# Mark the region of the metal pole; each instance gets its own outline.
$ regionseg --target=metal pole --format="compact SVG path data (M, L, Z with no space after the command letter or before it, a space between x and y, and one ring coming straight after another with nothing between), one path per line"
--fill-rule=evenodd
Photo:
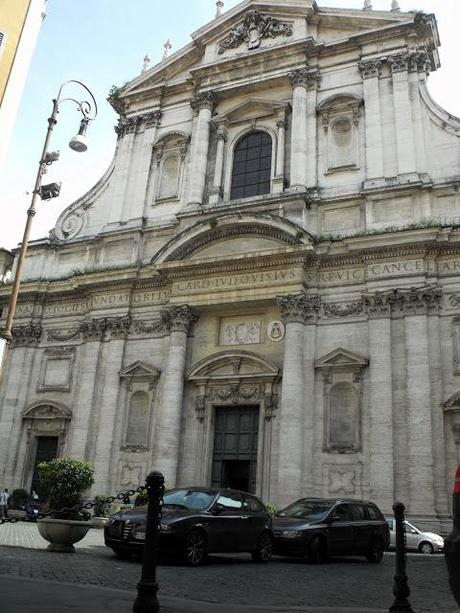
M47 152L49 142L53 128L57 122L56 118L58 111L58 99L53 100L53 108L51 116L48 120L48 127L34 187L30 206L27 212L27 219L17 265L12 291L9 302L7 316L4 331L0 334L9 344L12 340L12 326L16 308L21 279L24 262L27 251L30 232L33 218L36 213L36 200L44 171L44 162Z
M164 488L164 477L162 473L154 471L147 476L146 485L148 496L148 504L146 526L146 535L143 556L143 561L141 579L137 586L138 594L133 606L133 613L159 613L160 607L157 597L158 585L156 581L156 573L158 556L159 540L159 525L161 517L161 507Z
M396 502L393 506L396 528L396 573L394 579L393 593L395 597L395 601L389 609L390 613L414 613L408 598L410 594L410 589L408 585L408 579L406 573L406 536L404 522L404 516L405 508L404 503Z
M453 530L445 540L445 558L448 570L450 587L456 601L460 607L460 464L457 469L453 494Z

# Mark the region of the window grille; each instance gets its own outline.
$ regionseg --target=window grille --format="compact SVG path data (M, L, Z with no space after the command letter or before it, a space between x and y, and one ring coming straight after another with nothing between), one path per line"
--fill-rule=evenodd
M271 168L272 156L272 139L266 132L260 131L255 131L243 137L235 147L233 164L231 190L231 199L236 199L250 197L270 193Z

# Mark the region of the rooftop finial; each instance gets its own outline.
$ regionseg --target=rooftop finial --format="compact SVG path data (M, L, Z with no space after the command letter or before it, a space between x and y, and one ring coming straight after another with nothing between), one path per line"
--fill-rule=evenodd
M391 7L391 11L395 12L399 12L400 10L400 6L398 0L392 0Z
M142 72L143 72L147 71L151 60L149 55L147 52L145 56L144 56Z
M224 2L222 0L218 0L216 3L216 13L215 17L217 18L221 16L223 11L224 6Z
M171 48L172 50L172 45L169 39L168 39L164 45L164 47L163 60L167 59L167 58L169 55Z
M372 10L372 0L364 0L364 4L363 9L364 11L368 11Z

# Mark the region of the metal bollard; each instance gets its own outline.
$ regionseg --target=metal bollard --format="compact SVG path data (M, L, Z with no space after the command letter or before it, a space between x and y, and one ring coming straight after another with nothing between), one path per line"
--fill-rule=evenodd
M393 505L396 527L396 573L394 579L393 593L395 597L395 601L389 609L390 613L414 613L408 598L410 594L410 590L406 573L406 536L404 524L404 515L405 507L403 503L397 502Z
M451 590L458 605L460 606L460 464L457 469L453 494L453 530L445 540L445 558L449 575L449 582Z
M159 524L161 516L161 505L164 488L164 478L161 472L152 471L146 478L146 487L148 495L148 504L146 524L146 532L141 579L137 586L138 594L133 606L133 613L159 613L160 607L157 597L158 585L156 581L156 573L158 556L159 536Z

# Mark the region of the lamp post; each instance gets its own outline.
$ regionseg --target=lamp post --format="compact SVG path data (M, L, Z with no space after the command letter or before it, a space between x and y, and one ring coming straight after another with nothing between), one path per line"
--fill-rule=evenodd
M53 101L52 113L48 120L48 126L29 208L27 212L27 218L17 264L12 290L9 301L7 315L4 329L0 334L1 341L0 346L0 362L1 366L0 375L4 370L4 366L7 354L7 349L13 338L12 329L16 308L24 262L27 251L30 232L33 218L36 212L36 201L38 195L41 200L47 200L59 196L60 190L60 183L51 183L47 185L42 185L42 177L46 173L47 167L59 159L59 151L48 152L49 141L53 130L57 122L57 117L62 103L68 101L74 102L82 116L78 133L69 141L69 146L73 151L82 152L87 151L86 131L89 123L97 117L97 103L90 89L80 81L71 79L61 84L57 97ZM70 97L61 98L63 90L70 83L80 85L91 97L92 104L87 100L80 100Z

